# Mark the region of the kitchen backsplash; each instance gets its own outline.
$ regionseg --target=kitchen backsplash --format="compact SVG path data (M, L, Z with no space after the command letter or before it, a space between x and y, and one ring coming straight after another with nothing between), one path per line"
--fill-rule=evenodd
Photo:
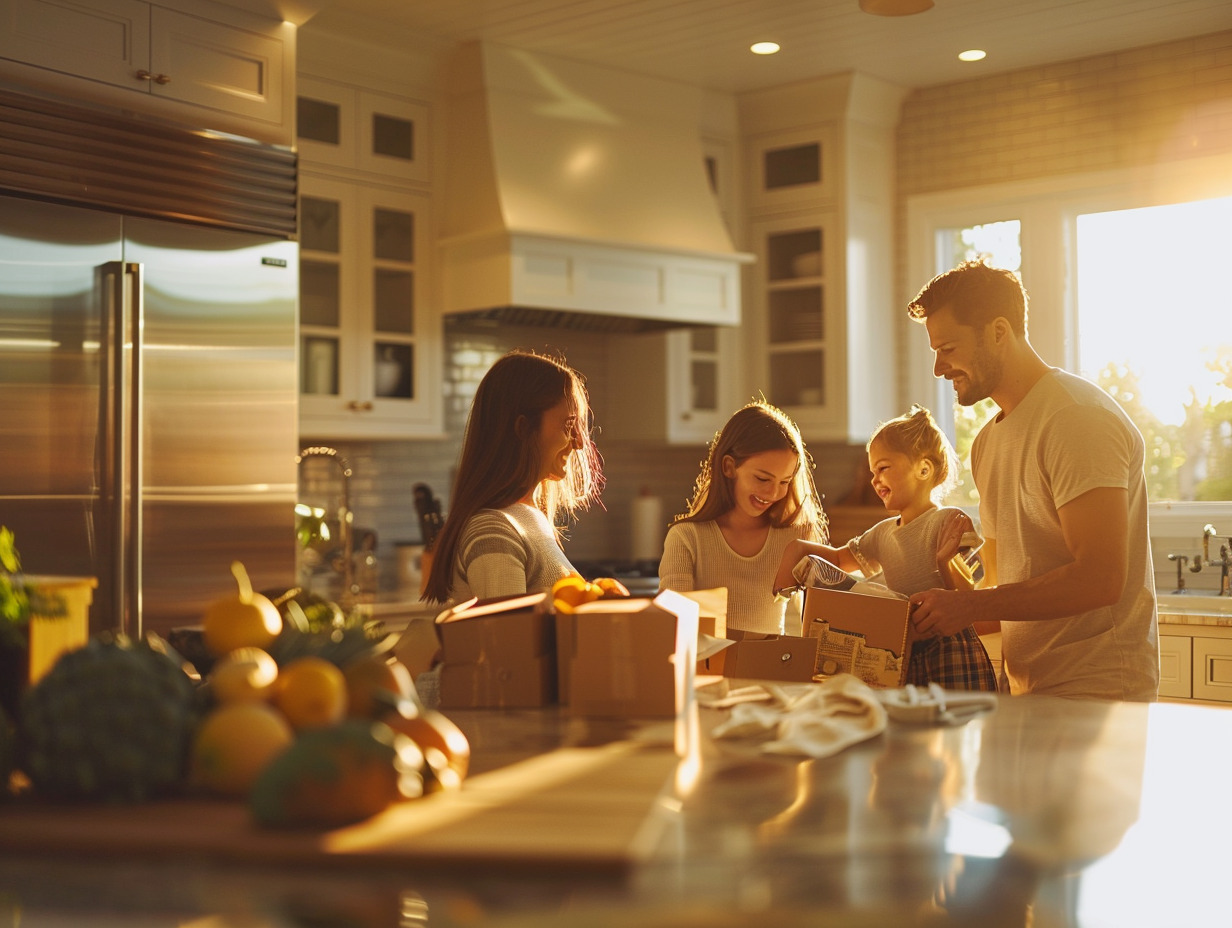
M397 587L395 544L420 540L412 496L413 484L424 482L440 497L447 514L452 476L470 403L478 383L492 362L510 348L519 347L560 354L586 377L598 428L597 443L604 458L607 483L600 506L584 513L570 530L566 549L574 561L630 557L632 548L632 511L635 498L644 490L662 499L665 522L685 507L706 449L702 445L684 447L605 438L602 431L609 394L607 354L603 335L532 327L447 329L444 398L447 437L440 440L311 442L335 447L351 466L350 500L356 526L376 530L382 590ZM855 445L811 446L818 467L814 477L827 500L837 500L850 490L855 470L864 461L864 449ZM341 491L336 469L310 468L301 475L301 499L337 504Z

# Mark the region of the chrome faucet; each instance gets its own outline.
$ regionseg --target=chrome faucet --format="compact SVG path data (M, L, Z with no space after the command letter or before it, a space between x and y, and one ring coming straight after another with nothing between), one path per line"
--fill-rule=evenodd
M336 558L333 563L334 569L343 575L343 593L341 605L348 610L354 604L358 589L354 574L354 546L352 530L352 514L349 503L349 481L353 471L345 459L335 448L322 446L312 446L302 450L296 458L297 467L308 457L321 457L332 459L340 469L342 480L342 505L339 513L340 529L343 552L340 566Z
M1210 559L1209 552L1210 539L1218 533L1212 524L1208 523L1203 526L1202 551L1201 555L1196 555L1189 570L1194 573L1200 572L1204 566L1212 566L1218 563Z
M1187 555L1170 553L1167 556L1168 560L1176 562L1177 566L1177 588L1173 591L1175 595L1185 593L1185 580L1183 576L1183 570L1186 563L1189 559Z

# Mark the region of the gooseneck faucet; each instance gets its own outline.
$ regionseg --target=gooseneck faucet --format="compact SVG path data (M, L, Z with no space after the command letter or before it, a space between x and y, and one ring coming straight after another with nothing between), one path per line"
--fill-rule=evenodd
M296 458L297 467L308 457L321 457L332 459L340 469L342 480L342 505L339 518L342 537L343 557L342 573L344 581L342 606L347 610L353 605L358 589L354 579L354 559L352 527L352 515L349 504L349 481L352 474L352 469L346 460L335 448L323 446L312 446L302 450Z

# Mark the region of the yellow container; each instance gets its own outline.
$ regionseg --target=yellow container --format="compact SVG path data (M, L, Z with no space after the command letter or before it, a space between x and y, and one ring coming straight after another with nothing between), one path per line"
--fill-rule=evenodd
M49 670L62 653L85 645L89 636L89 624L88 613L98 581L93 577L41 576L25 575L25 583L56 605L63 604L63 612L58 609L51 615L41 615L36 611L37 605L33 603L28 630L29 663L28 680L32 685Z

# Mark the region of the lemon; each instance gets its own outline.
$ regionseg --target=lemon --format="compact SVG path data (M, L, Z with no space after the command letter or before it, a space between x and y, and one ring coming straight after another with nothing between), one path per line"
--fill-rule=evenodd
M272 697L274 685L278 676L278 666L273 657L264 650L254 647L241 647L229 653L215 664L209 676L212 693L219 704L253 701L266 701Z
M264 702L241 702L219 707L208 714L194 735L190 765L190 783L197 788L229 797L245 797L266 766L294 741L294 732L282 714Z
M347 713L347 684L342 671L330 661L320 657L309 655L294 660L282 668L275 690L274 704L296 730L332 725L342 720Z
M282 619L278 610L267 597L253 591L245 569L238 560L230 566L238 586L238 594L217 599L207 607L202 622L205 643L213 654L220 657L240 647L268 648L282 630Z

